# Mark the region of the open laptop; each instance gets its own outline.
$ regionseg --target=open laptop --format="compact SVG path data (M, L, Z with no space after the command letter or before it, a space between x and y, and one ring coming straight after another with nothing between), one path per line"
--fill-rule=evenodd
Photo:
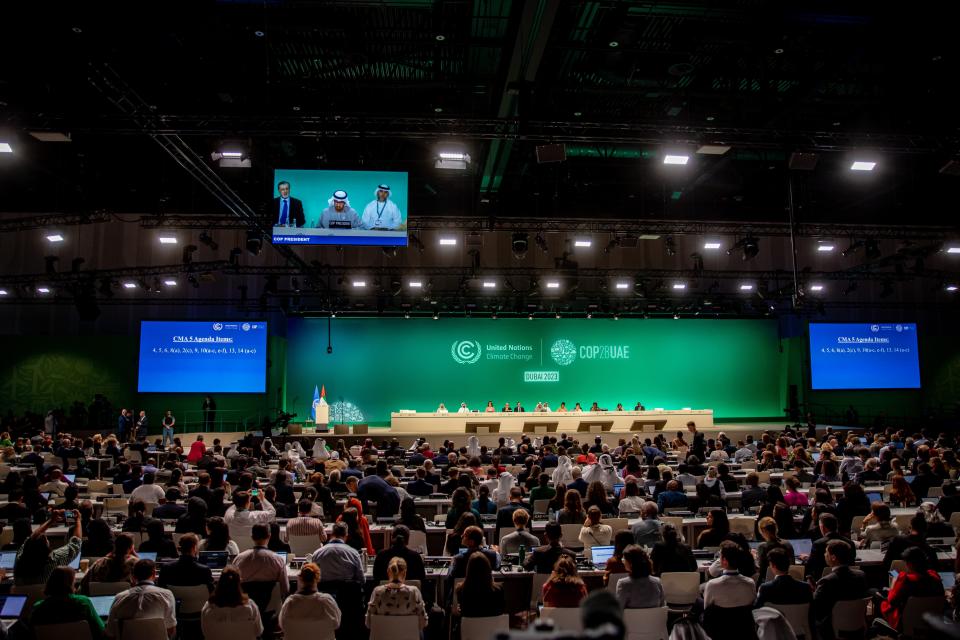
M227 551L201 551L199 554L199 562L204 564L212 570L222 569L226 567L229 559L229 555Z
M110 610L115 599L116 595L106 595L104 596L92 596L89 598L98 616L105 619L108 618Z
M27 600L27 595L6 595L0 597L0 619L19 619Z
M0 553L0 569L3 569L9 571L13 570L17 553L16 551L4 551Z
M953 572L939 572L940 577L945 591L951 590L955 586L956 574Z
M812 552L812 540L805 538L803 539L791 539L787 540L793 547L795 556L808 555Z
M150 560L156 563L157 559L157 552L145 552L137 551L137 557L142 560Z
M611 545L609 546L595 546L591 548L592 560L593 564L598 567L605 567L607 562L613 554L615 547Z
M878 493L868 493L867 496L868 499L871 503L876 502L883 502L882 498L882 494Z
M625 485L622 483L618 483L613 485L613 495L618 498L621 497L621 492L623 489Z
M64 474L63 477L65 481L71 484L74 484L76 480L76 474Z

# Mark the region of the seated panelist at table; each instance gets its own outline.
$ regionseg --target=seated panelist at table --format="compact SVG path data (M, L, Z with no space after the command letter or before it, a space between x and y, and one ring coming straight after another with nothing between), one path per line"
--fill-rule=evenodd
M336 190L328 201L328 206L321 214L318 227L328 229L359 229L363 227L360 217L356 210L351 207L347 196L347 192L343 190Z
M512 412L512 408L508 401L501 410L503 412Z
M463 414L470 413L470 409L468 407L465 402L462 402L458 410L458 414Z
M448 414L448 410L445 406L444 403L440 403L436 411L437 414Z
M490 402L489 400L485 408L485 412L496 412L495 406L493 405L492 400Z
M395 230L401 227L402 221L402 216L398 207L390 198L391 190L388 185L380 184L374 192L374 200L365 206L361 219L363 228L370 230Z
M277 186L279 197L273 198L273 205L270 216L273 220L275 226L283 226L303 227L305 223L304 209L302 201L290 195L291 190L290 183L284 180L279 182Z

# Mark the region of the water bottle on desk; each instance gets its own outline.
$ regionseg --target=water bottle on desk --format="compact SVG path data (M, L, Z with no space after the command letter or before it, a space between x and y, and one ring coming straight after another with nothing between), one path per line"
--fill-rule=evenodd
M551 507L548 512L548 521L551 525L556 523L556 515L555 510Z
M368 567L369 558L367 550L363 549L361 553L362 565L364 571L366 571Z

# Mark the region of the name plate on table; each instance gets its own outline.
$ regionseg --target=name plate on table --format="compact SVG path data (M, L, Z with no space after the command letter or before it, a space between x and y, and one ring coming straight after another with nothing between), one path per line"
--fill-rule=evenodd
M331 220L329 223L329 228L334 229L351 229L352 227L351 222L346 220L342 221L336 220Z

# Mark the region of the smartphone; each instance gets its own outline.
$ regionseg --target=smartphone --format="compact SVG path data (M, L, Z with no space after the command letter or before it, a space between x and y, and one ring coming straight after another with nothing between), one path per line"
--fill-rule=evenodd
M254 489L251 491L251 495L255 497L259 495L259 491L258 489Z

